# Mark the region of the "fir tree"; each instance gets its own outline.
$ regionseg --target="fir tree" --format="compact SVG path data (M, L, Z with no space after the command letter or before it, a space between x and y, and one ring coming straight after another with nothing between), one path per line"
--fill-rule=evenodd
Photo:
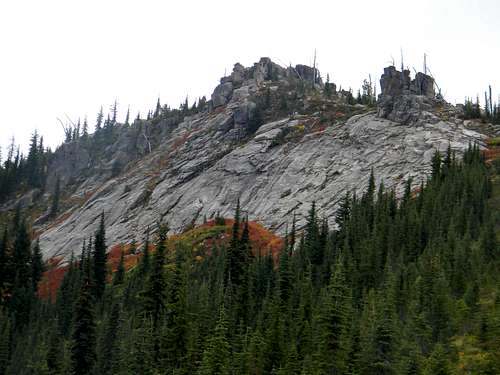
M45 265L43 261L42 254L40 248L39 239L37 239L34 246L31 260L33 289L36 294L38 288L38 284L40 281L45 270Z
M111 311L109 316L105 323L104 331L101 339L97 367L97 373L103 375L108 374L112 374L111 370L112 370L114 362L118 359L117 351L118 347L117 338L120 322L120 306L118 303L114 303L111 308Z
M31 250L30 248L31 242L25 219L21 219L16 231L16 236L13 249L13 269L15 272L15 282L21 287L32 289L32 285L31 254Z
M101 105L100 109L99 114L98 112L95 128L95 133L98 133L102 128L104 117L103 111L103 107Z
M348 357L350 341L349 334L349 319L351 308L351 299L344 271L343 258L339 257L335 266L330 282L324 304L320 313L318 324L319 331L318 336L319 341L318 346L317 362L320 372L326 374L347 374L348 368Z
M117 269L113 277L113 284L114 286L118 285L123 284L125 275L124 256L124 252L122 249L119 262Z
M437 344L429 359L428 359L424 370L423 375L451 375L452 371L450 365L443 347L441 344Z
M223 305L220 309L220 313L214 332L208 339L203 355L201 364L199 370L199 375L225 375L230 373L229 368L229 363L230 347L227 339L228 331L225 307Z
M167 282L164 268L165 262L165 240L166 242L168 228L164 226L161 226L158 234L158 240L153 260L152 269L147 282L143 293L144 305L144 313L152 319L153 325L153 329L156 333L158 326L166 305L166 288Z
M71 370L73 375L87 375L92 373L96 360L96 328L94 312L94 306L91 291L89 276L86 275L83 282L75 308L74 317L74 329L72 334L71 359Z
M94 243L94 247L92 255L92 264L93 278L92 280L93 284L94 296L96 300L100 300L103 294L105 289L107 270L106 262L107 260L106 245L106 241L104 211L100 216L100 221L99 228L95 235Z
M140 274L143 277L149 273L151 265L150 265L149 244L150 243L149 238L149 227L147 230L145 239L143 247L143 255L139 266Z

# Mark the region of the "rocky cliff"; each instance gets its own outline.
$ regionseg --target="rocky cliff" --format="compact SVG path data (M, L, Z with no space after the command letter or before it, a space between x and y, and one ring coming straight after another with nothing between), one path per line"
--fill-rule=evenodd
M484 136L468 128L460 118L459 110L441 100L435 100L432 81L424 75L420 75L412 82L406 73L397 72L393 67L386 69L381 81L382 91L378 108L350 103L346 93L327 92L316 69L301 65L284 68L264 58L248 69L237 63L231 75L222 78L205 109L189 116L165 119L138 120L129 127L118 127L116 140L95 157L81 145L65 144L57 151L49 171L47 192L51 190L57 175L67 190L65 212L52 222L40 215L37 224L41 245L47 256L66 254L80 249L83 239L92 235L97 228L99 214L105 212L109 244L141 241L148 227L154 231L158 222L168 222L172 231L177 232L218 214L231 217L238 196L247 216L282 234L295 211L300 227L312 202L316 200L319 213L333 224L333 216L339 201L347 191L361 191L366 185L372 169L377 180L400 193L406 181L411 178L416 186L429 174L431 158L436 149L444 152L449 146L459 155L472 142L482 143Z

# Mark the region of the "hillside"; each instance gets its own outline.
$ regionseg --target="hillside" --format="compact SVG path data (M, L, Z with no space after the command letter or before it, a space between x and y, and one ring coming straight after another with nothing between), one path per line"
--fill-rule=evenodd
M179 110L159 106L144 119L137 119L129 124L112 123L92 136L70 138L51 155L44 187L3 205L3 210L13 210L19 202L32 213L45 257L68 256L96 231L99 215L105 212L109 244L142 242L148 227L155 231L157 222L168 223L172 233L179 233L194 224L198 224L219 214L228 218L238 197L250 220L258 221L271 230L283 234L295 212L298 227L304 227L309 205L315 200L319 215L333 224L333 218L344 191L361 192L373 170L377 180L401 196L406 182L411 179L416 189L429 175L432 155L436 149L445 152L449 145L459 157L469 144L478 143L482 148L486 137L473 121L464 120L463 107L454 107L435 97L432 79L420 73L413 82L393 67L386 69L381 81L382 93L377 106L371 87L357 101L352 92L338 89L333 83L323 83L313 68L302 65L284 68L264 58L248 69L237 63L231 75L223 77L209 100L201 99L195 109L186 105ZM60 208L55 218L48 214L57 179L63 191Z
M140 248L113 246L106 258L106 227L103 219L88 246L66 266L50 265L39 284L40 257L37 245L31 254L25 221L13 221L13 240L4 237L0 246L0 372L10 375L19 374L256 374L420 374L424 375L497 374L500 368L500 319L498 223L499 169L492 138L487 158L475 145L464 152L463 161L457 160L449 149L442 158L438 152L433 155L431 177L414 193L408 184L401 200L371 178L362 194L356 197L345 195L333 230L319 217L314 204L310 206L302 236L292 226L283 241L255 223L244 221L239 204L231 222L220 217L178 235L167 236L168 227L163 226Z
M0 171L0 375L133 375L233 375L354 375L491 375L500 373L500 140L498 132L500 109L482 111L478 103L453 106L443 100L430 75L385 68L380 81L381 93L377 98L368 80L358 96L321 80L317 70L303 65L284 68L264 58L249 69L237 64L229 77L223 77L211 97L173 109L159 103L143 120L116 122L116 105L106 120L100 111L94 133L89 134L88 123L67 125L65 142L54 152L44 149L42 139L35 133L27 157L9 151Z

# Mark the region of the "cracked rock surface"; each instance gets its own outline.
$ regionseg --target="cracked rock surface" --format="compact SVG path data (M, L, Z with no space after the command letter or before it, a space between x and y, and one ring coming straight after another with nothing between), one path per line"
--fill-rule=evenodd
M295 116L262 125L256 133L239 142L230 134L235 131L234 112L240 107L236 104L246 100L245 88L226 105L215 111L202 113L186 118L150 153L130 164L124 173L104 181L90 177L81 183L74 193L83 201L61 215L62 219L41 229L40 242L46 256L62 255L67 256L73 251L78 254L84 239L93 235L98 225L99 214L105 212L108 245L136 240L141 243L148 226L153 233L158 221L168 222L172 232L179 232L189 225L218 214L232 218L236 199L240 197L243 214L282 234L295 209L299 227L305 223L305 217L312 201L316 201L319 215L327 218L333 225L333 216L340 200L347 190L361 192L366 185L372 168L378 182L383 181L386 187L395 189L400 194L407 179L412 178L415 186L430 173L430 161L435 150L445 151L449 144L459 157L471 142L482 142L485 136L465 128L461 121L445 122L433 117L427 122L422 117L414 124L406 125L377 117L374 112L351 117L345 122L330 124L322 128L311 128L308 124L317 120L312 116Z

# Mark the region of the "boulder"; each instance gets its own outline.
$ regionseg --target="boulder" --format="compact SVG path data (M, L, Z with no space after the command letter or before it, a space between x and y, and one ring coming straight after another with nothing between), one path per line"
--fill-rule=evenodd
M227 104L231 97L233 92L233 86L232 82L224 82L226 83L222 83L216 87L211 97L214 108Z

